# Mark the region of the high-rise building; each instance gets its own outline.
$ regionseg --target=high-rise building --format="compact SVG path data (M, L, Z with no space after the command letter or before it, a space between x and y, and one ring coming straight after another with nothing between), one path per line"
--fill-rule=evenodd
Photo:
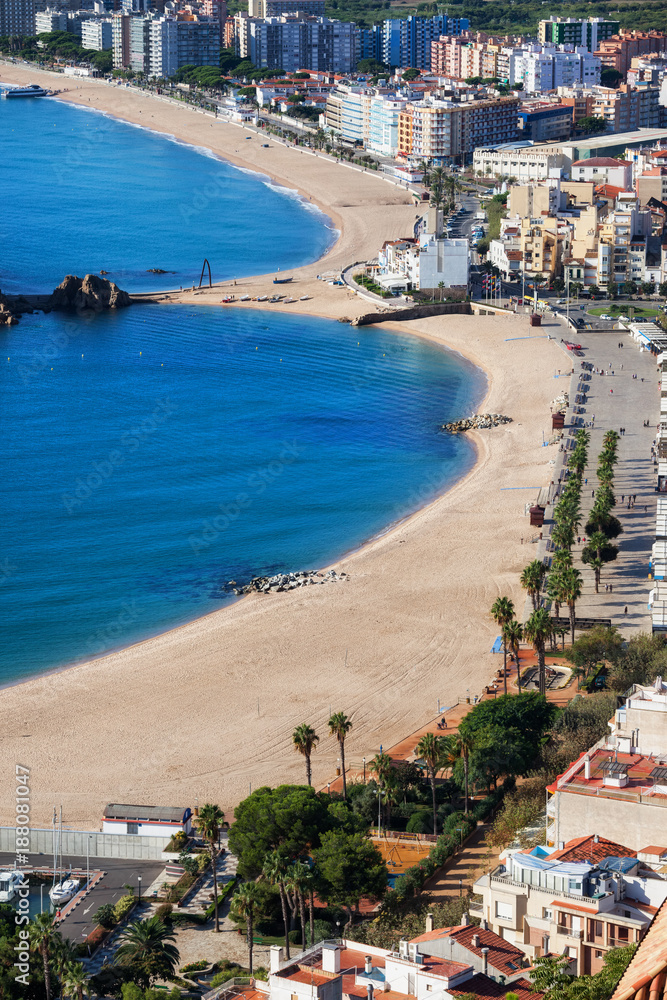
M540 42L553 45L570 44L577 46L585 46L590 52L594 52L602 41L617 33L621 23L617 21L609 21L599 18L578 19L574 18L561 18L554 15L547 20L540 20L538 27L538 38Z
M476 147L487 147L506 143L516 139L519 98L514 97L488 98L456 101L427 99L408 104L405 111L400 113L398 127L398 148L400 153L421 161L445 163L458 162L468 162Z
M48 8L44 11L37 11L35 14L35 34L63 31L68 31L68 15L66 11L59 11Z
M354 72L357 59L357 30L355 24L295 13L261 19L235 17L237 54L257 67L295 72L299 69L345 73Z
M248 13L250 17L263 18L278 16L287 13L294 13L298 12L319 17L325 17L325 0L248 0Z
M92 19L82 22L81 44L83 48L100 51L112 49L112 23L110 18L103 19Z
M441 13L430 18L413 16L403 19L386 20L382 26L379 59L388 66L403 68L412 68L431 71L431 44L444 35L459 35L470 27L468 18L453 18Z
M132 68L135 72L142 71L147 77L166 78L173 76L182 65L218 66L220 50L219 26L216 20L195 18L183 20L165 16L133 16L126 14L115 14L112 21L112 37L115 68Z
M0 0L0 35L33 35L35 31L35 0Z

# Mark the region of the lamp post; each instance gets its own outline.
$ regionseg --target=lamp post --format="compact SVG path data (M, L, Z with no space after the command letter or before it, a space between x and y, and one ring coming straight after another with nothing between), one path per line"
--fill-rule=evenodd
M462 849L463 839L463 828L456 828L457 832L461 833L460 834L460 845Z
M142 877L140 874L138 877L138 901L139 907L141 904L141 893Z
M364 785L366 782L366 758L364 755L363 760L363 779Z
M86 887L88 887L90 881L89 868L90 870L89 861L89 857L90 841L91 837L89 834L87 837L87 872Z
M459 879L459 891L460 899L462 896L462 879Z

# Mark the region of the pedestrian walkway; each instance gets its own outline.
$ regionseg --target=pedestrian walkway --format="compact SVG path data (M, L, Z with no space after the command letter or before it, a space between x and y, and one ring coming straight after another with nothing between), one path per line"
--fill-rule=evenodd
M209 869L201 885L193 895L189 898L184 906L180 906L175 912L186 913L200 913L207 908L214 900L213 871ZM217 873L218 895L227 883L236 876L238 863L238 859L226 849L224 855L218 857L216 867Z

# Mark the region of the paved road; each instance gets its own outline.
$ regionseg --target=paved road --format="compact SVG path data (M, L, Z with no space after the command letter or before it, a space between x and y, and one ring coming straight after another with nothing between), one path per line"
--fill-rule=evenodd
M138 891L138 875L142 878L142 889L147 889L164 867L164 861L136 861L120 859L91 858L90 863L91 872L95 870L102 870L107 873L101 881L91 892L60 924L63 935L74 942L82 941L94 928L92 917L99 907L106 903L115 903L126 891L123 886L130 884ZM66 869L70 867L86 870L86 857L64 857L63 862ZM49 856L31 855L31 862L37 867L52 865L52 860ZM13 867L16 855L0 854L0 867Z
M589 459L582 496L583 534L586 517L594 501L592 493L599 486L595 471L604 433L608 429L626 428L626 433L620 438L615 480L616 507L614 513L621 521L624 532L617 541L620 548L618 559L603 568L600 593L595 594L593 571L579 561L584 542L575 545L573 552L575 564L584 578L583 594L576 607L577 616L610 618L626 638L652 628L647 603L651 583L648 579L650 553L655 536L656 498L655 486L656 476L650 452L660 411L658 376L654 357L641 351L623 331L600 333L586 331L577 336L587 362L612 374L600 375L593 373L588 384L587 401L580 416L586 424L595 417L589 450ZM574 386L578 381L581 360L564 351L563 372L570 364L575 366ZM627 508L629 494L636 495L636 505L631 509ZM554 396L563 389L562 380L554 381ZM553 506L548 506L547 517L552 516ZM605 584L613 586L612 592L605 591ZM645 420L649 421L650 427L642 426Z

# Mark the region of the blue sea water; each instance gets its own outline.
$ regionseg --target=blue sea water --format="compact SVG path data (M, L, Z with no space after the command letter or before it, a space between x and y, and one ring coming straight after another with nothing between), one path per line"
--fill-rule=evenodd
M210 261L214 280L296 267L319 258L335 240L336 230L323 214L265 176L240 170L215 157L142 128L50 99L0 100L0 190L3 196L0 217L0 290L7 292L49 292L68 274L108 271L108 278L128 290L166 289L198 282L205 257ZM173 272L165 275L149 275L151 267ZM150 122L150 102L146 102L147 126ZM246 141L239 128L239 145Z
M145 305L88 319L58 314L24 316L18 326L3 328L0 370L4 471L0 481L0 508L5 540L0 556L0 683L97 656L205 614L232 599L222 588L229 579L244 581L257 574L322 567L409 514L459 479L474 463L470 442L437 432L439 423L474 411L485 387L480 370L431 343L369 327L358 329L317 318L234 308ZM123 197L106 229L92 234L74 210L59 212L58 240L52 232L49 247L42 243L43 209L25 208L24 224L35 236L20 253L31 265L36 287L49 287L53 267L61 276L84 246L122 250ZM170 158L186 157L193 169L209 170L210 158L115 122L109 156L123 173L141 165L131 152L135 142L155 144L151 188L127 195L141 216L143 239L153 243L153 204L174 204L181 179ZM246 271L285 265L283 238L271 247L265 233L289 225L306 235L299 252L313 259L330 236L321 221L299 205L248 176L229 168L230 197L252 185L265 201L262 217L245 219L247 240L264 247L261 264L245 263ZM163 219L154 245L162 251L164 237L176 264L187 256L172 212L171 227ZM49 103L46 119L33 119L38 156L46 156L45 126L74 110ZM18 283L13 237L0 245L1 270ZM20 172L14 163L6 204L25 198ZM83 163L78 171L82 187L91 191L96 167ZM127 267L140 282L136 240ZM216 230L221 243L232 240L229 219Z

